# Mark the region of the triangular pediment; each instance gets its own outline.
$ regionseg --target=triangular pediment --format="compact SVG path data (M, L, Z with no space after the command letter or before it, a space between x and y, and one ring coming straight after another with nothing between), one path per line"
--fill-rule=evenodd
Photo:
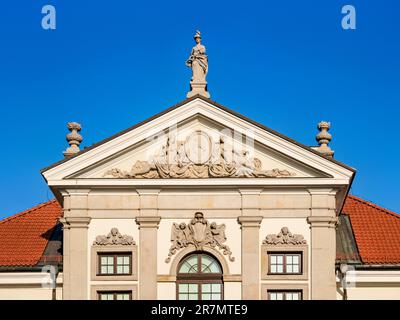
M353 173L351 168L321 156L313 150L275 132L205 98L196 97L187 100L144 122L102 142L87 150L44 170L43 174L48 181L73 180L133 180L137 181L159 179L215 179L219 178L268 179L276 178L285 179L309 178L341 179L348 180Z

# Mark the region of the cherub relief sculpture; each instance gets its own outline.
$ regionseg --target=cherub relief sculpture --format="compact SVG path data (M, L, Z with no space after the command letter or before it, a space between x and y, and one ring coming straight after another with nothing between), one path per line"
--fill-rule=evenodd
M165 261L169 263L173 255L178 251L191 245L195 247L196 250L202 250L206 246L213 248L218 248L223 251L223 255L228 255L230 261L234 261L230 248L223 243L227 240L225 233L226 226L224 224L218 225L214 222L210 224L201 212L196 212L194 217L188 224L182 223L179 224L173 223L171 231L171 246L169 250L168 256Z
M126 235L122 235L117 228L112 228L109 234L107 235L98 235L93 243L93 245L103 246L112 245L135 245L135 241L134 241L132 236Z
M262 242L263 244L276 245L297 245L306 244L306 241L302 235L296 234L292 234L287 227L283 227L279 233L277 234L271 234L267 235L266 239Z
M123 178L129 179L136 178L156 179L179 178L217 178L238 177L261 178L275 178L295 176L295 173L275 168L271 170L263 170L261 161L257 158L252 157L248 150L236 150L232 146L227 144L221 136L219 141L214 141L204 132L200 131L196 131L191 135L189 135L185 141L176 141L174 137L169 137L166 142L148 161L138 160L128 172L117 168L113 168L104 173L104 177Z

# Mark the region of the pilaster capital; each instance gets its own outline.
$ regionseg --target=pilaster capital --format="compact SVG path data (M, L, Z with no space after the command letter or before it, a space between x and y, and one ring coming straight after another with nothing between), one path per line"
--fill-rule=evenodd
M308 217L307 218L307 222L310 224L311 228L319 227L322 228L335 228L338 222L338 217L320 216L310 216Z
M246 227L255 227L259 228L260 226L260 224L263 218L262 216L242 216L238 217L238 223L241 224L241 228Z
M63 225L63 229L82 228L88 228L91 218L89 217L69 217L65 218L62 218L58 221L61 222Z
M159 222L160 224L161 217L157 216L141 216L136 218L136 222L139 226L139 230L141 228L158 228Z

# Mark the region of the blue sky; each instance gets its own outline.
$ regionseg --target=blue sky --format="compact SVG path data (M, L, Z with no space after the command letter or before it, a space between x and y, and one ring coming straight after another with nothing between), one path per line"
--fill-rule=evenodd
M322 119L332 122L332 147L336 152L334 157L358 170L351 192L392 210L400 211L398 125L400 113L400 3L394 0L344 1L204 1L193 3L185 1L85 1L27 0L23 1L2 1L0 13L0 115L3 124L1 129L0 186L0 219L52 198L39 170L62 158L62 152L66 147L67 121L79 121L83 126L84 146L88 146L128 127L184 99L189 86L190 70L184 64L192 47L194 30L200 29L209 55L208 85L212 99L307 145L315 145L316 124ZM41 29L41 7L47 4L55 5L57 12L57 30ZM346 4L354 4L357 14L357 30L341 29L341 7Z

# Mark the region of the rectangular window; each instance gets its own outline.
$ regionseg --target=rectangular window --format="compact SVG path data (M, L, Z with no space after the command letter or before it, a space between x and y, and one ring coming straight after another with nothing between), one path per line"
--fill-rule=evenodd
M302 291L273 291L268 290L268 299L271 300L302 300Z
M132 291L99 291L98 294L98 299L101 300L132 300Z
M269 274L302 274L301 266L302 258L302 253L268 253L269 259Z
M132 271L132 257L131 253L120 253L116 254L108 253L102 253L98 255L99 266L98 275L131 275Z

